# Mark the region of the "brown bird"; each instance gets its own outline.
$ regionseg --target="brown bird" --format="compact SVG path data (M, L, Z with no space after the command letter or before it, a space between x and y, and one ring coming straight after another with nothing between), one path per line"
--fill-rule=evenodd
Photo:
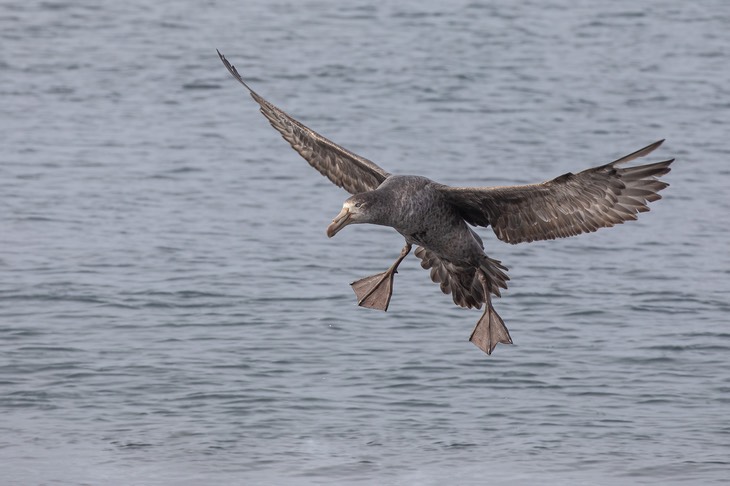
M573 236L637 219L637 214L649 210L648 203L662 198L658 193L669 185L656 178L669 172L672 159L641 166L623 167L626 163L649 154L662 144L661 140L615 161L574 174L570 172L551 180L536 184L495 187L450 187L419 176L390 174L374 163L339 146L305 126L260 96L247 85L232 64L218 52L226 68L249 92L271 124L309 164L334 183L352 194L327 229L327 237L332 237L348 224L369 223L392 227L405 238L405 244L398 259L384 272L351 283L358 300L358 305L386 311L391 299L394 275L400 263L417 244L415 255L421 259L421 267L430 270L431 279L460 306L479 309L486 303L485 309L469 340L489 355L498 343L513 344L508 330L492 305L491 295L500 296L500 289L507 289L507 268L485 254L483 241L469 225L491 227L500 240L513 244Z

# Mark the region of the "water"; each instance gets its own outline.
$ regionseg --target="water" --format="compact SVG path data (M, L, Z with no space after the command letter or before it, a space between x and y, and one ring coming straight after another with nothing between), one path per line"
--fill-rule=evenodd
M0 6L0 127L2 202L0 217L0 460L3 484L197 485L202 484L713 484L730 477L730 407L730 279L727 121L730 117L730 7L724 2L531 2L491 5L469 2L400 2L396 5L349 2L129 2L3 2ZM495 304L517 343L486 357L466 340L480 313L456 308L411 257L402 264L388 314L357 308L348 282L386 269L401 250L401 237L383 227L350 227L329 241L323 232L347 195L307 166L268 125L216 57L218 47L261 93L322 133L395 172L421 174L452 185L529 183L603 163L666 136L667 142L653 158L678 157L663 199L637 222L568 240L508 246L483 229L489 254L510 266L511 289Z

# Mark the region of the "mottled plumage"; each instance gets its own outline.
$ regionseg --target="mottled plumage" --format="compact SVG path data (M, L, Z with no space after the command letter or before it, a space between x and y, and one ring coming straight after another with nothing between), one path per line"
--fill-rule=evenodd
M577 174L569 173L539 184L501 187L450 187L419 176L392 175L374 163L345 149L316 133L261 97L246 84L235 68L219 53L220 58L229 71L249 92L271 124L305 160L334 183L352 194L326 232L331 238L347 224L366 223L390 226L404 236L406 243L398 260L385 272L361 279L352 284L361 306L387 310L392 292L393 279L399 265L414 245L422 267L430 270L431 279L461 307L476 308L487 306L469 339L490 355L497 343L512 343L509 333L491 303L491 295L500 296L500 289L507 289L507 267L485 255L483 241L469 225L491 227L499 239L512 244L571 236L637 219L637 213L649 210L648 204L662 197L657 193L669 185L656 178L669 172L673 159L642 166L619 167L635 159L647 155L662 144L662 140L608 164L585 170Z

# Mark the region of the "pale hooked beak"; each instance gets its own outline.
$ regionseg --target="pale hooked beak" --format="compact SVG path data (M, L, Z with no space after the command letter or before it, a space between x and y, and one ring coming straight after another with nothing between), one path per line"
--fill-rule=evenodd
M334 218L332 222L327 228L326 233L329 238L333 237L337 233L344 227L349 224L352 216L350 212L348 207L343 207L340 213Z

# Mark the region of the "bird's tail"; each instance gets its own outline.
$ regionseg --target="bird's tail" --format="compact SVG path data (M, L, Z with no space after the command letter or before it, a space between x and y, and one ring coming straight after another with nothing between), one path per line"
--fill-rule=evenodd
M493 259L485 255L484 254L480 265L480 269L486 278L486 286L487 294L485 300L489 303L491 300L488 294L493 294L500 298L501 295L499 288L507 289L507 284L506 282L510 280L506 273L509 269L502 264L501 261ZM477 277L474 279L478 281L482 280Z
M484 255L478 267L473 265L459 266L438 257L434 252L418 247L415 253L421 260L421 266L425 269L430 269L431 280L439 284L442 291L446 294L451 294L456 305L469 308L480 308L487 301L489 293L500 297L500 288L506 289L509 278L506 274L507 269L498 261ZM478 276L481 272L486 278L486 286Z

